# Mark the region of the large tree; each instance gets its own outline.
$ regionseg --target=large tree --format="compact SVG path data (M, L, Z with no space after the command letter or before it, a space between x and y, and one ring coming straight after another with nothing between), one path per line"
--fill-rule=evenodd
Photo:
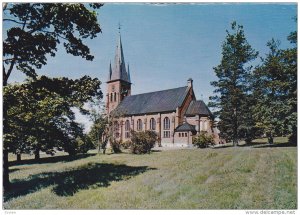
M100 8L103 4L85 4L39 3L5 3L3 9L4 36L3 47L3 87L7 86L9 78L13 71L17 70L24 73L28 77L37 78L36 69L40 68L47 63L47 56L54 57L57 50L58 44L62 43L67 53L77 56L81 56L87 60L94 60L87 45L83 44L83 39L93 39L97 34L101 32L100 26L97 20L97 14L94 10ZM5 143L3 146L3 185L4 189L8 188L9 184L8 157L8 147ZM3 122L4 130L7 129L7 105L4 105L3 114Z
M297 141L297 33L293 31L287 39L292 43L293 47L284 50L279 48L279 41L271 40L267 44L270 50L266 57L262 59L262 64L257 67L253 75L253 88L254 90L253 95L255 96L256 100L254 111L254 116L256 120L256 126L260 128L267 135L269 143L273 143L274 136L291 134L290 141L295 144Z
M218 126L223 137L228 141L233 141L234 146L238 145L238 140L242 138L249 138L249 133L253 124L251 117L249 108L250 102L249 91L250 93L249 78L251 70L251 66L249 66L249 62L255 59L258 54L250 45L246 39L242 25L238 25L234 21L231 26L231 31L226 31L227 35L222 47L222 56L221 63L213 69L218 79L210 84L216 88L213 92L217 94L211 98L210 106L216 109L216 115L219 119Z
M104 107L99 100L95 100L90 103L90 108L89 106L90 112L90 118L93 124L92 124L90 132L89 131L89 136L95 147L98 148L98 152L99 154L102 147L103 151L105 146L105 141L104 137L108 126L108 118L106 114L105 115L105 110L100 107Z
M84 135L82 126L75 121L74 107L78 108L83 114L89 113L84 107L85 103L97 98L98 100L102 98L102 93L100 89L100 81L86 76L80 79L73 80L65 78L50 78L43 76L35 80L31 80L21 84L9 84L4 90L4 104L7 110L7 125L4 130L4 143L11 152L17 153L17 151L34 151L37 159L39 156L39 152L42 151L50 154L55 153L54 147L60 150L64 150L71 154L76 153L76 146L78 138L83 139L87 139Z
M6 86L8 80L14 68L24 73L28 76L32 77L36 76L36 69L39 69L47 63L47 56L54 57L57 50L58 44L62 43L65 48L66 52L76 56L80 56L88 60L93 60L94 56L91 55L88 46L84 44L82 39L93 39L101 31L100 26L97 21L97 15L95 11L91 10L84 4L42 3L22 3L18 4L7 4L4 8L4 14L3 21L9 28L5 30L3 45L3 85ZM103 4L89 4L94 9L100 8Z

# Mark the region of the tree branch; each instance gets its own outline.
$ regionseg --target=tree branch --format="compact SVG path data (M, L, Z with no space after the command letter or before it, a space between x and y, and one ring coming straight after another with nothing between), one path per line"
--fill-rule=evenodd
M3 21L10 21L21 25L25 24L23 22L19 22L13 19L5 18L7 19L3 19ZM25 21L25 23L26 23L26 22Z

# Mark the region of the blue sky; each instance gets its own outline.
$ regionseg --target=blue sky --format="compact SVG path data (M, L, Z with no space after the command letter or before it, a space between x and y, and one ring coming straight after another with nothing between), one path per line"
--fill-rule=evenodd
M133 83L132 88L132 94L136 94L178 87L185 86L188 78L192 78L194 82L194 89L197 99L203 99L207 104L209 96L213 95L213 89L209 83L216 79L212 67L219 65L221 58L221 47L226 35L226 29L230 29L230 23L235 20L244 27L246 38L255 50L259 51L261 57L267 53L266 42L272 38L280 39L282 48L290 47L286 38L290 32L296 30L297 24L293 19L297 14L297 3L287 4L265 4L261 3L243 4L202 3L192 4L165 4L161 6L139 3L113 3L104 5L99 11L99 20L103 33L93 40L86 41L95 57L93 62L69 55L61 47L55 58L48 58L48 64L41 69L38 74L45 74L53 77L66 76L73 78L78 78L84 75L89 75L93 77L97 77L103 82L102 87L104 94L106 93L106 81L108 74L109 62L113 60L118 34L118 23L120 22L122 26L121 32L125 61L130 64L131 78ZM10 82L23 80L24 76L15 70L10 78Z

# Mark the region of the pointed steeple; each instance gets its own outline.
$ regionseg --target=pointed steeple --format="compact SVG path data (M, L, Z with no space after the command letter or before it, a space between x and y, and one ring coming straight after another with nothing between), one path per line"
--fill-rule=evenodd
M111 61L110 64L109 69L109 73L108 80L106 81L110 81L111 80L112 72Z
M130 83L130 79L128 79L128 75L126 70L126 66L124 58L123 50L122 46L121 35L119 31L119 36L117 44L115 56L114 63L112 71L112 75L110 77L109 81L118 80L122 80Z
M128 64L127 72L128 82L132 83L131 82L130 73L129 66L129 62Z

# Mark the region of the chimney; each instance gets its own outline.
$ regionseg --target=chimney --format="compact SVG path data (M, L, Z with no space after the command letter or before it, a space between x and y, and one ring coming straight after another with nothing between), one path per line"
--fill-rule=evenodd
M187 81L187 86L189 87L193 87L193 82L192 78L189 78Z

